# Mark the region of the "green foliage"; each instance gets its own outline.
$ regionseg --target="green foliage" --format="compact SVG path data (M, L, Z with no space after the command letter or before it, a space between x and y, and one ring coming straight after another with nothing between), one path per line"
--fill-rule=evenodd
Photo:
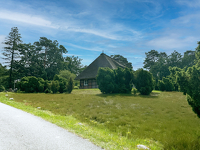
M6 66L2 66L1 62L0 65L0 85L5 88L7 88L5 89L9 88L8 82L9 84L8 79L9 81L8 70L6 68Z
M70 78L67 85L67 92L70 93L72 92L74 85L73 84L73 80L74 79Z
M161 81L160 79L158 83L159 89L159 90L164 91L174 91L174 85L171 79L163 77L163 78Z
M23 77L19 83L17 84L17 88L18 87L20 91L25 91L27 93L42 92L44 92L44 88L45 82L42 78L37 78L33 76L29 76L27 77Z
M64 58L64 69L71 71L70 72L74 74L79 75L82 70L83 66L81 63L82 59L78 58L78 55L77 57L73 56L70 57L68 56Z
M193 67L189 67L186 72L182 71L181 72L177 72L177 81L182 91L188 95L187 98L188 102L191 106L193 109L193 110L197 115L200 119L200 86L200 67L194 66Z
M0 85L0 92L1 92L5 91L5 87L2 85Z
M60 87L59 84L59 82L58 81L54 81L54 79L51 83L51 90L54 94L58 92Z
M132 89L133 75L132 70L128 68L123 69L119 67L120 68L116 68L118 69L113 70L109 68L101 68L98 70L97 81L98 86L102 93L130 93Z
M165 85L163 81L161 80L159 80L158 83L158 89L161 91L165 91Z
M115 90L115 78L114 71L112 69L108 68L99 68L97 76L97 83L99 88L102 93L113 93Z
M136 95L137 93L137 89L133 88L133 94Z
M121 64L130 69L133 69L132 64L131 62L128 62L127 58L126 58L121 55L111 55L110 57L112 58Z
M104 143L102 147L105 149L113 149L117 150L126 149L136 149L137 144L143 144L147 146L152 150L196 150L200 149L200 141L199 137L200 129L199 127L200 121L190 108L186 100L186 96L179 92L162 92L158 93L153 91L152 95L147 96L139 95L134 96L131 94L110 94L104 95L97 89L81 89L77 90L73 90L72 94L42 94L12 94L12 96L20 105L23 103L27 106L23 109L29 111L27 104L33 106L32 112L34 113L36 107L41 106L42 110L36 114L46 118L62 127L70 126L74 132L77 128L81 128L86 134L86 138L90 137L93 141L94 138L99 139L100 144ZM68 116L77 118L77 122L69 121ZM158 145L159 142L163 145L160 147L151 146L154 144ZM15 103L13 101L6 100L4 101L11 104ZM28 98L28 103L24 100ZM80 129L76 132L80 134ZM43 113L48 113L48 114L41 115ZM90 133L88 129L92 129ZM110 140L106 138L110 136ZM126 141L130 141L129 145ZM111 144L110 148L107 144ZM100 130L100 133L95 130ZM51 110L51 113L47 112ZM81 121L82 125L79 125Z
M198 43L198 45L196 49L195 50L195 56L196 60L195 58L195 63L199 68L200 66L200 41L198 41L197 45Z
M134 83L136 87L136 88L140 93L140 94L144 95L148 95L152 92L154 83L153 82L153 77L151 73L147 71L142 69L138 69L135 73L135 79Z
M58 75L59 78L63 78L67 80L68 82L71 77L73 80L77 77L76 76L73 72L72 74L69 70L61 70Z
M169 56L164 52L159 52L155 50L152 50L147 53L146 54L145 52L146 56L144 63L144 68L148 69L152 74L154 78L156 83L155 85L158 85L158 80L162 80L163 77L166 77L170 75L170 72L169 67L180 67L182 68L187 67L185 68L191 67L194 63L194 58L195 60L194 53L195 55L194 51L186 51L183 56L179 53L176 51L172 52ZM176 84L176 80L175 78L167 77L171 79L172 79L173 85L174 83L175 90L178 90L178 86ZM157 89L158 87L156 86L155 88Z
M19 34L18 29L17 27L13 27L12 29L11 27L11 32L10 32L8 37L4 40L6 41L2 43L6 45L5 46L2 54L3 54L5 58L4 58L8 64L9 70L9 87L11 88L13 87L13 83L14 79L15 78L14 73L13 71L17 68L16 64L18 56L19 56L19 51L18 53L19 48L19 44L22 43L21 39L21 35Z

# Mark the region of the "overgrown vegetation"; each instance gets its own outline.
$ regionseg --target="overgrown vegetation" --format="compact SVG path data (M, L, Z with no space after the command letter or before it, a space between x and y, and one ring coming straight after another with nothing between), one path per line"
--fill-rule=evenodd
M9 97L13 97L15 101L23 103L28 106L41 107L41 110L47 112L49 111L54 114L63 117L72 116L78 119L83 124L79 127L85 129L89 126L96 134L96 130L102 130L94 137L90 137L95 135L88 134L91 139L95 138L100 139L98 136L103 136L103 132L106 132L106 137L101 138L102 142L98 142L106 149L137 149L136 145L143 141L145 145L152 149L165 149L170 150L174 149L189 150L195 150L200 148L200 138L199 140L200 132L199 125L200 121L196 115L192 111L186 100L186 96L179 92L154 92L147 96L128 94L101 94L100 90L94 89L96 90L73 90L71 94L35 94L23 94L19 93L13 94L9 94ZM109 138L109 134L113 136L106 142L103 138ZM107 147L110 143L113 146ZM63 127L65 123L60 123ZM55 121L59 124L59 120ZM108 143L107 146L104 142ZM159 145L160 142L163 146ZM62 119L66 121L66 118ZM74 125L75 128L78 125ZM131 143L125 143L129 141ZM136 142L138 140L141 142Z
M147 71L142 69L139 69L134 73L135 77L134 83L135 85L137 90L143 95L149 95L152 91L154 87L153 78L153 77L151 73Z
M99 68L97 78L97 83L102 93L130 93L132 89L133 84L133 80L134 78L132 70L127 68L124 69L120 68L112 70L113 69L107 68Z

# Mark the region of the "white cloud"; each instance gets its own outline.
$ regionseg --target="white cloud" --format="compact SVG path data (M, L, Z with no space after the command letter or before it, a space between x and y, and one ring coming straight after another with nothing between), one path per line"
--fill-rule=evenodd
M15 21L19 22L33 25L46 27L53 28L59 28L56 26L52 25L51 21L41 18L43 17L37 16L33 16L35 15L21 13L15 12L4 10L0 10L0 19L4 19L8 20Z
M181 5L185 5L191 7L196 8L200 7L200 1L198 0L176 0L177 3Z
M100 52L103 51L98 48L89 48L77 45L69 43L67 43L68 45L76 48L90 51L95 51Z
M176 18L177 19L172 19L171 22L174 26L175 25L182 27L189 26L194 26L192 27L199 26L200 26L200 13L195 13L193 14L186 15Z
M152 47L152 49L156 49L171 50L177 50L175 49L179 50L181 49L185 51L186 50L187 50L186 48L190 47L190 45L196 41L196 38L191 36L186 37L184 38L169 36L162 36L164 37L156 38L154 39L149 41L148 43L147 41L147 45Z

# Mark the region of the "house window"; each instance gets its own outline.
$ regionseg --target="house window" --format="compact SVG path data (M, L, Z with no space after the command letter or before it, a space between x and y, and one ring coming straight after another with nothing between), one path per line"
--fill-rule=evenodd
M87 86L88 84L88 80L84 80L84 86Z

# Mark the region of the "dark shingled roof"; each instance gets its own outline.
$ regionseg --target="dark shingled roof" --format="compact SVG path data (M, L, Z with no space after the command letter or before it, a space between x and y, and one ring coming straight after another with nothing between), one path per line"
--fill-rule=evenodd
M75 78L75 80L85 79L96 78L99 67L108 67L112 69L117 69L119 67L125 68L125 66L124 66L110 57L103 53L101 53L101 55L97 58L82 72L81 73L80 75Z

